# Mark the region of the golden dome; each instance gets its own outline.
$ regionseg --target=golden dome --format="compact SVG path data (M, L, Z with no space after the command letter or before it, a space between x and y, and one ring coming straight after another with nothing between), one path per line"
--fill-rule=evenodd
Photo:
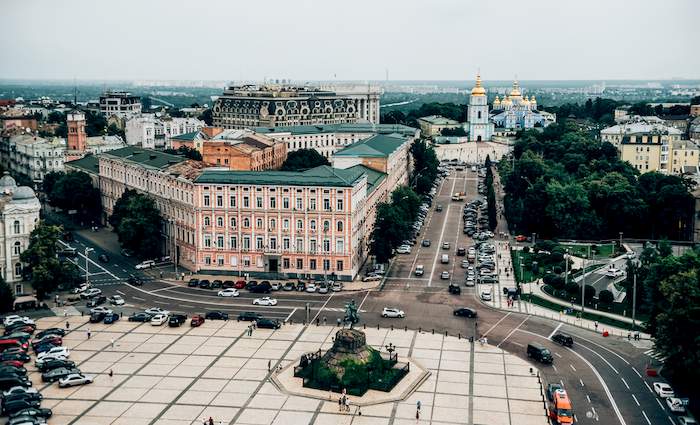
M485 90L481 85L481 81L480 76L481 75L477 74L476 83L474 87L471 92L472 97L473 96L485 96L486 92Z
M504 104L510 104L508 105L512 104L512 99L511 101L510 96L507 95L501 103Z
M496 104L500 103L501 102L498 95L496 95L494 100L493 103Z
M510 96L513 97L519 97L521 96L521 92L519 88L519 85L517 80L515 80L513 84L513 87L510 93Z
M530 101L532 103L536 103L536 100L534 95L532 95Z

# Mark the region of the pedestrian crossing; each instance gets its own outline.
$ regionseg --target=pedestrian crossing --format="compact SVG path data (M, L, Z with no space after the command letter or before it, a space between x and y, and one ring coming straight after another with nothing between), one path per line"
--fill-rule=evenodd
M650 349L644 352L645 355L654 359L662 363L664 363L667 358L667 357L660 353L656 352L656 350L654 349Z

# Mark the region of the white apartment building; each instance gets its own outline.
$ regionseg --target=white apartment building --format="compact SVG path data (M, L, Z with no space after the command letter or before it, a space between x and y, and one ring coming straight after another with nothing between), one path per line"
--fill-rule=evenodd
M101 113L107 117L116 116L122 119L124 119L134 115L140 114L142 110L142 106L140 97L124 91L107 91L100 96L99 105Z
M42 181L45 175L50 172L55 171L64 171L64 156L66 149L66 140L59 138L46 139L38 136L27 134L21 134L13 136L0 142L0 154L3 166L13 174L17 173L27 175L34 181L38 183Z
M31 291L31 287L22 282L22 270L24 266L20 260L21 253L29 246L30 234L39 220L40 203L32 189L25 186L18 187L15 180L6 172L0 179L0 274L13 290L15 294L24 294Z
M129 145L137 145L147 149L164 148L169 147L166 143L171 137L194 132L201 130L206 124L202 121L196 118L182 118L160 117L155 114L139 114L141 115L131 117L126 121L125 130L126 140Z

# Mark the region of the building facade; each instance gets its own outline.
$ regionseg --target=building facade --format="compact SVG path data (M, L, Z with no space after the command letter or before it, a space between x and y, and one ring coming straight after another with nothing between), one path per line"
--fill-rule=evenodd
M286 144L263 135L256 134L250 130L224 130L211 139L202 142L200 151L204 162L210 165L228 168L232 170L252 171L275 170L281 168L287 156Z
M123 91L107 91L100 96L99 102L100 112L107 117L116 116L123 119L140 114L142 110L141 100L139 96L132 95L131 93Z
M0 274L13 290L16 295L31 292L32 288L28 284L23 282L22 272L24 265L20 259L21 253L29 246L30 234L38 223L41 205L33 190L25 186L18 186L10 174L6 172L0 179Z
M149 149L161 149L170 147L167 142L170 138L184 134L191 133L201 130L205 125L204 121L194 118L183 118L159 117L154 114L142 114L132 117L126 120L125 127L126 142L130 145L139 146Z
M674 174L681 174L685 166L693 167L698 165L700 151L694 142L687 140L682 140L682 131L664 124L658 119L648 120L643 117L633 117L625 123L617 125L601 130L601 141L610 143L618 149L621 159L628 162L641 172L656 171Z
M497 95L494 101L491 113L491 120L494 124L496 128L502 128L508 130L513 130L528 129L536 127L546 127L556 121L556 117L553 114L537 110L537 102L534 96L529 97L523 96L518 82L514 81L511 91L501 100Z
M213 105L213 122L214 126L230 129L249 128L262 126L267 127L364 122L379 123L380 114L379 107L379 92L368 87L366 90L345 92L326 90L315 87L268 85L229 86Z
M471 92L468 109L467 129L469 140L477 142L484 141L490 141L494 130L494 124L490 121L486 92L485 88L481 84L480 75L477 75L475 86Z
M420 130L403 125L393 124L352 123L352 124L313 125L280 127L255 127L255 132L286 143L288 153L301 149L314 149L324 156L330 159L335 152L361 140L369 138L375 135L387 135L394 134L408 138L410 142L420 137Z
M19 134L2 139L0 146L0 159L4 167L13 174L22 174L27 176L37 183L41 183L46 173L64 171L64 158L66 147L65 140L60 138L47 139L29 134Z
M462 125L457 121L438 115L433 115L424 117L416 119L421 129L421 134L425 137L433 137L442 135L442 129L453 129L458 128Z

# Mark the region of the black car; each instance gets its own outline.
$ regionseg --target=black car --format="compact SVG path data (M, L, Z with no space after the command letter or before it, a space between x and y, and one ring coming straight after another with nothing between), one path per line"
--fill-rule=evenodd
M10 325L6 326L5 327L5 334L8 334L13 332L18 329L22 329L25 328L34 330L36 329L36 325L31 323L17 322L14 323Z
M28 333L24 332L13 332L15 333L8 334L3 337L6 339L15 339L20 341L23 343L27 342L31 339L32 335Z
M217 279L215 280L213 280L211 284L212 289L215 289L222 288L223 283L221 280Z
M198 287L199 285L199 280L195 278L191 278L188 283L188 287Z
M8 425L42 425L46 424L45 420L41 418L38 418L26 416L13 416L7 424Z
M1 353L0 356L0 361L13 360L21 361L21 362L25 363L30 361L31 359L29 355L25 352L26 353Z
M21 416L26 417L44 418L45 419L52 417L52 410L48 408L28 408L16 412L9 417L13 418Z
M225 280L224 282L223 280L222 288L232 288L236 285L235 284L232 280Z
M221 311L211 311L206 313L205 318L205 319L210 320L228 320L229 318L229 314Z
M103 321L106 315L104 312L94 312L96 313L92 313L90 316L89 322L92 323L99 323Z
M0 390L7 390L15 386L30 387L32 386L32 382L28 378L19 376L13 376L0 376Z
M465 256L466 254L466 249L463 247L459 247L457 250L457 256Z
M100 254L98 257L98 261L102 262L103 263L109 263L110 259L109 259L108 255L104 254Z
M91 299L87 302L86 307L91 308L97 307L99 305L106 303L107 299L106 296L101 295Z
M245 287L245 289L249 290L254 287L258 285L258 282L254 280L253 280L246 282L244 289Z
M9 402L16 400L23 400L21 399L30 400L36 400L41 401L44 397L38 392L34 393L22 392L20 393L14 393L3 397L3 404Z
M548 364L552 364L553 360L552 354L548 349L541 345L536 343L530 343L527 347L527 356L536 360L542 363Z
M570 335L563 333L556 333L551 337L552 341L556 342L562 345L563 346L572 347L573 345L573 339Z
M64 329L60 328L51 328L44 330L37 333L36 336L38 338L42 338L47 335L52 335L65 336L66 332Z
M199 287L203 289L211 289L211 284L209 280L205 279L204 279L199 282Z
M261 319L257 319L256 324L257 327L263 329L279 329L281 326L280 322L277 320L268 319L264 318L259 318Z
M271 284L266 281L264 281L259 284L251 288L250 287L250 292L253 293L270 293L272 290Z
M306 284L303 282L302 281L298 281L296 287L296 291L298 291L302 292L306 290Z
M477 313L475 310L468 308L458 308L453 311L453 315L455 316L459 316L464 317L473 318L477 317Z
M120 319L120 315L116 313L110 313L112 314L108 314L104 317L103 322L105 324L111 324L119 320Z
M80 370L76 368L71 368L61 367L42 373L42 382L54 382L67 376L73 374L80 374Z
M140 313L135 313L130 316L129 315L128 321L133 322L146 322L150 321L151 317L151 315L147 313L143 312L138 312Z
M173 314L169 317L168 324L171 327L178 327L182 325L187 320L187 316L183 314Z
M243 312L238 315L238 320L241 321L256 321L262 318L262 314L255 312Z
M46 342L33 347L34 352L38 355L38 354L51 350L51 349L62 345L54 342Z
M26 376L27 372L27 369L23 367L19 367L8 365L1 365L0 368L0 375L7 374L14 374L22 376Z
M22 399L18 400L15 400L7 403L3 403L2 408L3 414L8 415L12 415L16 412L27 409L32 408L38 408L40 405L40 401L36 400L27 400Z
M448 290L450 294L460 295L461 293L461 288L457 285L451 284L448 286Z
M132 274L131 274L127 280L128 283L134 286L143 286L143 279L139 277Z
M75 363L70 360L52 359L44 362L37 366L38 370L43 373L54 369L61 368L75 368Z

